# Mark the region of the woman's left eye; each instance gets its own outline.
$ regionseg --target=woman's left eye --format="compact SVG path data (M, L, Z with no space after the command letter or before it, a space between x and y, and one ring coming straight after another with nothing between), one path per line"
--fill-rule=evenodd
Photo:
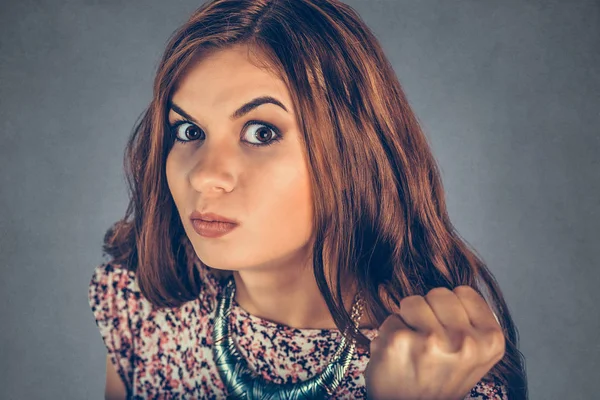
M273 144L281 139L281 137L276 128L261 122L253 121L244 128L246 133L250 132L249 136L253 139L257 139L259 142L253 142L246 140L250 145L257 146L268 146Z

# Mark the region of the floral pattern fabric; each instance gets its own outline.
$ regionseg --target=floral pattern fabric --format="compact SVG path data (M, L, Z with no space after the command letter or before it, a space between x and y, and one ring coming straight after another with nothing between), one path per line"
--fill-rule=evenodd
M89 287L89 304L111 360L127 389L129 399L226 399L226 389L218 373L211 350L213 325L217 295L224 289L218 278L196 259L196 265L202 272L203 288L198 298L176 309L155 309L139 290L134 273L111 263L104 263L95 268ZM277 383L293 383L308 379L321 371L337 348L341 335L337 329L298 329L278 324L249 314L234 301L229 320L231 333L240 352L251 368L265 379ZM333 399L363 399L367 396L363 374L369 359L369 351L358 348L344 379L333 395ZM507 400L506 388L498 383L481 380L465 399L482 400L492 399ZM360 329L370 340L377 336L377 329Z

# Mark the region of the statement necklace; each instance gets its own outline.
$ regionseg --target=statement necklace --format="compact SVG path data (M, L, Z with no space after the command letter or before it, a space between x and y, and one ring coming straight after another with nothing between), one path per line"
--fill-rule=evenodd
M229 331L229 317L235 292L235 281L231 276L225 287L224 293L219 297L213 331L213 354L219 374L227 389L229 399L241 399L254 400L271 399L275 400L284 399L292 400L326 398L325 394L331 396L344 377L355 352L355 340L348 341L344 335L328 366L323 369L319 374L305 381L294 384L277 384L268 381L250 370L245 360L238 351ZM363 302L361 296L357 294L350 315L357 332L363 308Z

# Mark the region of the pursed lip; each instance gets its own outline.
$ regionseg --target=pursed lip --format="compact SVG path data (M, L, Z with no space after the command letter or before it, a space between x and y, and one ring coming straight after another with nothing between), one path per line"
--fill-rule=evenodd
M198 211L193 211L190 216L190 220L199 220L213 222L223 222L238 225L239 223L238 221L222 216L212 212L202 213Z
M227 234L239 226L237 224L220 221L207 221L200 219L193 219L191 221L194 231L201 236L207 238L218 238Z

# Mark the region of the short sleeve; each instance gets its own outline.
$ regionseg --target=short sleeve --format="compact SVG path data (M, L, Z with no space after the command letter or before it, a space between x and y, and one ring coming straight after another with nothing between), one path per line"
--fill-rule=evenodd
M134 272L107 263L96 267L89 285L88 300L97 325L111 360L126 387L128 395L131 394L133 371L134 339L136 337L137 323L139 319L139 304L140 294L136 284Z
M471 389L470 393L466 396L464 400L508 400L508 397L506 387L500 382L496 380L481 380Z

